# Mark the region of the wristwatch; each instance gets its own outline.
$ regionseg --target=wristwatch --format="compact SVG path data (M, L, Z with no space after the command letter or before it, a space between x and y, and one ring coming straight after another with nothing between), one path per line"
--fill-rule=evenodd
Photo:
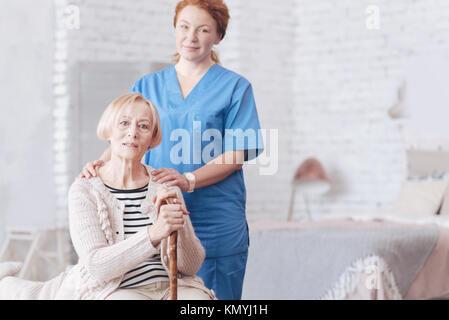
M189 187L187 192L189 193L193 192L195 188L195 184L196 178L194 174L190 172L187 172L183 174L185 176L189 183Z

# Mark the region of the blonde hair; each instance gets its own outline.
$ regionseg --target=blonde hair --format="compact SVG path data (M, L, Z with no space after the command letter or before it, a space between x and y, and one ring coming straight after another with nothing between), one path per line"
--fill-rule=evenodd
M228 8L225 3L221 0L183 0L179 1L175 9L174 24L175 29L178 17L178 15L185 7L190 5L198 7L208 12L215 21L217 25L217 32L221 41L225 36L229 21L230 17ZM217 52L211 49L211 58L215 63L220 64L220 61ZM173 64L179 62L180 56L178 52L172 55Z
M97 129L97 134L100 139L108 141L110 136L112 127L115 123L117 117L122 109L126 106L132 104L136 102L143 102L149 106L151 113L151 119L150 119L152 126L151 130L153 131L151 143L149 149L155 148L161 143L162 139L162 133L160 121L158 113L156 107L152 103L152 102L146 99L139 93L129 93L121 96L113 100L108 106L103 113L98 124Z

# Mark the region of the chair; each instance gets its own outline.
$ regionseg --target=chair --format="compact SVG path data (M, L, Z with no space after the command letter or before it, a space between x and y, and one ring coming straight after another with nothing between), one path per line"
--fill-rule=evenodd
M6 231L6 239L0 251L0 262L8 261L12 260L17 261L21 260L14 249L15 245L19 242L25 243L27 247L22 269L17 276L22 279L35 280L42 280L38 268L37 259L40 258L57 272L63 271L69 263L69 258L70 246L68 246L65 237L68 233L67 229L63 228L42 229L31 227L9 227ZM55 237L55 250L50 250L45 245L45 240L51 236Z

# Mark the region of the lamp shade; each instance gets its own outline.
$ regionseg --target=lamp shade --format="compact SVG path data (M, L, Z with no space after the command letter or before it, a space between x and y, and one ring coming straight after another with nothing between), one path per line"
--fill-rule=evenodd
M326 173L321 163L315 158L308 158L302 163L296 171L292 182L296 187L300 187L304 191L310 193L323 193L327 192L330 188L330 182Z

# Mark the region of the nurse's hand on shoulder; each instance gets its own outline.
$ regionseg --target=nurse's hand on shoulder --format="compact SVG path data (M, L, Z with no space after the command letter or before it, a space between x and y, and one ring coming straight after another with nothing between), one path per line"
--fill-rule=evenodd
M189 185L189 183L186 177L178 172L177 170L170 168L161 168L152 171L153 179L155 182L162 183L167 182L166 186L170 187L171 186L178 186L181 190L185 192L188 191Z
M190 214L185 207L177 197L176 190L161 187L157 190L157 194L152 199L157 212L157 218L155 224L148 227L149 235L153 245L155 247L159 244L161 240L166 238L173 232L183 229L184 225L184 215Z
M99 167L103 165L105 163L101 160L95 160L97 161L90 162L85 165L81 172L78 176L78 178L88 178L95 177L96 175L95 167Z

